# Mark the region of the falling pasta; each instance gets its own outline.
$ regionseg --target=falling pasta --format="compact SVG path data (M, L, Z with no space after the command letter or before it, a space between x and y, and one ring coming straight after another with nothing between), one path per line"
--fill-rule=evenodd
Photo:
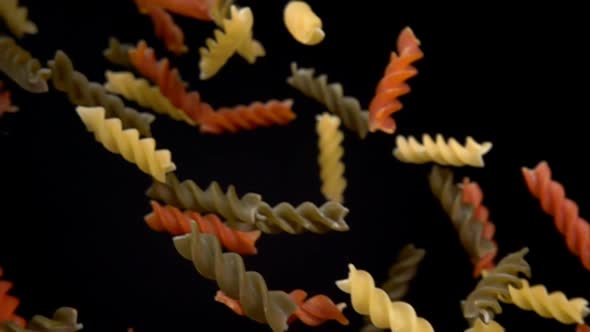
M322 181L321 191L325 199L342 203L345 189L348 184L344 176L345 167L342 161L344 151L341 145L344 137L339 129L340 123L339 117L325 113L316 117L316 129L318 136L318 141L319 153L318 160L320 171L320 177Z
M28 9L25 7L19 6L18 0L2 0L0 3L0 19L4 21L9 30L18 38L22 37L26 34L36 34L38 31L36 24L28 19Z
M285 26L294 39L300 43L306 45L315 45L320 43L326 35L322 29L322 21L313 11L310 6L306 2L299 0L293 0L288 2L284 9L283 18Z
M14 39L6 36L0 36L0 71L4 73L22 88L31 93L44 93L48 91L47 81L51 74L51 70L42 67L40 61L32 56L29 52L24 49L17 44Z

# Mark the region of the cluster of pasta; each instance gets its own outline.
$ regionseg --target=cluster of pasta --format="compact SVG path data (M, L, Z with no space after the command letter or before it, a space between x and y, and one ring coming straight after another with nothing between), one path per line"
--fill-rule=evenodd
M408 81L419 73L413 64L424 56L420 41L409 26L401 30L397 40L397 50L393 52L368 106L364 108L358 99L345 95L341 83L329 83L326 74L317 75L314 68L301 68L293 61L287 84L323 105L328 111L317 115L316 122L320 191L326 200L321 205L308 201L293 205L287 202L271 205L258 193L239 194L233 184L224 189L214 180L203 189L193 180L178 180L170 149L158 149L151 130L155 115L128 107L119 95L141 107L199 129L201 133L220 134L287 124L296 119L291 98L214 109L197 91L192 91L168 58L157 59L155 51L142 40L135 45L125 44L112 37L103 55L112 63L124 67L127 71L106 70L106 83L91 82L82 72L77 71L68 55L59 49L46 67L14 39L37 33L37 26L27 18L27 9L19 6L17 0L0 1L0 16L14 37L0 36L0 72L28 93L48 93L50 84L68 98L84 126L105 149L136 165L152 182L146 193L151 211L144 216L145 225L154 231L168 234L179 256L190 262L202 277L215 282L219 289L211 299L228 307L232 312L269 326L273 332L284 332L295 320L312 327L332 320L347 326L346 303L336 303L323 293L309 296L307 291L297 288L289 292L271 289L260 273L248 270L242 256L259 254L256 244L261 235L342 232L351 231L346 219L349 211L343 204L347 187L343 126L360 138L378 132L393 135L398 127L391 115L404 107L399 99L411 91ZM526 247L498 259L498 244L494 238L496 227L490 220L490 211L483 203L484 194L478 183L467 178L455 183L452 167L485 167L483 158L492 148L492 142L479 143L469 135L462 146L456 139L424 133L420 143L412 136L397 135L393 156L401 162L413 164L434 163L427 177L429 187L446 214L471 262L476 285L459 305L470 331L504 331L496 319L502 312L502 304L508 304L566 324L578 324L578 331L588 331L584 319L590 312L585 298L568 299L562 292L548 292L544 285L530 285L531 267L524 257L530 252ZM134 0L139 12L150 17L157 37L162 40L166 51L178 55L189 53L181 27L175 23L173 14L216 23L217 29L199 50L200 80L206 80L216 76L233 55L237 54L251 64L266 53L261 43L253 38L254 15L250 7L238 7L233 0ZM379 287L370 273L349 263L347 278L336 281L337 288L349 295L353 310L365 317L364 332L388 329L398 332L434 332L434 326L404 299L427 251L408 243L401 251L388 272L388 279ZM566 197L564 187L553 179L547 162L541 162L534 169L522 168L523 180L533 197L539 200L542 210L553 217L556 228L563 235L568 249L590 270L590 224L579 215L577 203ZM28 322L16 313L20 301L11 293L12 283L0 279L0 332L66 332L82 330L75 308L62 307L51 318L36 315ZM309 46L319 44L325 37L321 20L306 2L292 0L285 5L283 16L285 27L297 42ZM18 110L0 80L0 116Z

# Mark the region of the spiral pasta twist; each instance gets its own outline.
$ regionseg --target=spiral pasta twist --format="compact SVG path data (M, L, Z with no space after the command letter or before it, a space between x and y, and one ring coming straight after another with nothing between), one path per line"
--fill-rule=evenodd
M356 98L348 96L344 96L342 84L338 83L328 83L328 77L324 73L314 78L315 70L310 68L299 68L295 62L291 62L291 76L287 78L287 83L305 95L324 105L330 112L338 116L342 121L344 126L350 130L357 133L360 138L365 138L368 132L368 112L362 110L359 102Z
M211 21L212 19L209 13L208 4L205 0L136 0L136 4L142 13L147 13L149 6L158 6L176 14L204 21Z
M130 44L121 43L118 39L114 37L109 37L109 45L103 52L103 56L109 61L114 64L124 67L131 67L132 65L129 56L129 52L135 47Z
M152 109L157 113L169 115L173 120L182 121L190 125L194 126L195 124L193 120L181 110L175 107L160 91L158 87L151 86L147 80L137 78L130 72L117 72L107 71L105 75L107 80L104 86L107 91L121 95L128 99L136 102L143 107L148 107Z
M373 278L367 271L361 270L357 270L353 264L349 264L349 274L347 279L337 281L336 284L339 289L346 293L351 294L352 305L355 311L361 314L370 316L371 321L376 327L384 329L390 329L397 332L433 332L434 330L430 323L424 319L417 316L413 307L409 303L397 301L392 303L385 291L376 287Z
M585 316L589 313L588 306L588 301L582 298L568 299L563 292L553 292L549 294L545 286L541 285L530 286L527 280L521 279L520 281L522 286L518 288L508 285L509 296L500 296L499 299L504 302L513 304L524 310L534 311L542 317L555 319L564 324L583 324Z
M157 38L163 41L167 50L177 55L180 55L188 52L188 48L185 44L184 39L184 34L182 30L174 21L171 15L165 11L162 7L156 6L147 6L147 15L149 15L154 27L154 32ZM142 0L134 0L137 2Z
M219 241L214 235L200 233L194 221L192 227L192 233L175 237L174 244L179 254L184 258L192 261L197 271L205 278L216 281L220 289L231 298L239 299L246 316L258 322L268 324L274 332L286 331L287 327L287 318L297 310L296 305L284 291L269 291L263 278L259 273L245 270L243 259L237 253L222 253Z
M68 307L61 307L55 311L51 319L40 315L36 315L29 321L28 328L34 332L75 332L81 330L84 326L78 322L78 313L76 309Z
M173 235L180 235L190 233L191 229L191 220L196 221L201 232L214 235L218 238L222 246L231 251L244 255L252 255L258 253L255 244L261 234L260 231L251 231L245 232L232 229L227 226L214 214L201 215L191 210L183 212L176 208L171 206L164 207L152 200L150 203L153 211L144 218L149 227L156 231L166 231Z
M0 266L0 322L9 321L14 322L17 326L24 327L26 324L25 320L21 317L15 314L15 312L20 303L20 300L13 296L7 294L13 288L13 283L1 279L3 275L3 270Z
M497 247L495 243L485 238L483 235L484 224L475 218L474 209L472 205L463 203L463 194L461 189L454 182L454 176L452 170L434 165L429 175L429 182L431 190L435 197L440 201L441 205L451 220L455 229L459 234L460 241L463 247L467 252L472 262L476 264L489 253L497 252Z
M464 317L469 320L474 320L479 317L484 323L489 324L494 318L494 314L502 313L502 309L498 300L499 297L505 297L509 295L509 285L518 288L522 287L522 281L518 276L520 272L530 278L531 274L530 266L523 257L530 251L526 247L518 251L504 257L493 270L486 274L486 276L480 280L475 288L461 304Z
M567 197L563 185L556 181L552 180L551 170L547 161L541 161L534 169L522 168L522 173L528 189L533 196L540 201L542 210L553 217L555 226L561 235L565 237L566 243L570 252L579 257L582 264L587 270L590 270L590 226L587 220L579 216L579 208L577 204Z
M398 98L410 92L410 86L404 82L417 75L418 72L416 68L412 66L412 63L421 59L424 55L420 48L420 42L415 36L411 28L407 27L400 32L397 42L397 52L391 52L390 61L385 70L384 76L380 81L376 89L375 95L370 104L369 109L369 130L372 132L379 130L392 135L396 129L396 124L394 120L390 115L401 110L403 106Z
M52 81L54 86L58 91L65 92L72 103L76 105L89 107L96 106L100 106L104 108L108 118L118 118L122 122L123 128L134 128L142 135L147 137L151 136L151 123L156 118L152 115L147 113L140 113L135 110L130 108L126 108L123 102L119 97L108 94L106 90L101 84L93 82L89 82L85 75L75 70L70 59L62 50L56 52L53 60L49 61L49 66L52 71Z
M76 110L88 131L93 132L97 141L99 142L110 152L122 155L126 160L137 165L143 172L150 175L160 181L165 181L166 173L175 170L175 165L171 160L171 155L169 150L156 150L156 141L152 138L148 138L140 139L139 132L134 129L123 130L122 125L120 120L116 118L106 120L104 107L86 107L78 106Z
M273 125L286 125L296 118L296 116L292 109L293 100L287 99L282 101L274 100L265 103L255 102L248 105L241 105L231 108L221 108L214 112L208 113L202 117L200 129L202 133L221 134L225 132L235 133L241 130L252 130L261 127L269 127Z
M490 321L489 325L485 323L480 320L481 319L476 319L473 325L473 326L466 330L464 331L467 332L504 332L505 330L500 324L495 321Z
M18 0L2 0L0 3L0 17L5 23L8 28L16 37L20 38L27 34L36 34L38 31L36 24L28 19L28 9L25 7L18 7Z
M393 155L399 160L407 163L422 164L430 162L434 162L441 165L484 167L483 155L490 151L493 146L491 142L478 143L471 137L467 137L464 147L453 138L449 138L447 142L440 133L436 135L436 142L429 134L423 134L423 140L422 144L418 143L416 139L412 136L408 138L397 134L396 142L397 147L393 150Z
M199 63L200 73L200 79L205 80L211 78L219 71L242 44L249 41L254 21L252 12L250 8L246 7L238 9L236 6L231 6L231 18L224 20L223 31L216 29L214 32L214 38L208 38L206 41L206 47L201 47L199 51L201 58Z
M0 83L0 118L6 113L13 113L18 111L18 107L17 107L12 104L11 95L10 91L4 90L4 84L1 80Z
M51 76L51 71L46 68L42 68L41 64L38 59L34 58L28 51L17 45L14 39L6 36L0 36L0 71L4 73L22 88L31 93L43 93L48 91L47 79Z
M315 45L320 43L326 35L322 29L322 21L313 11L307 3L299 0L294 0L288 2L284 9L283 18L285 26L294 39L300 43L306 45Z
M579 324L576 328L576 332L590 332L590 326L589 326L585 324Z
M347 231L349 228L343 218L348 214L348 209L336 202L328 202L319 207L310 202L304 202L296 207L283 201L272 208L268 203L264 202L259 194L249 193L239 198L234 187L230 186L225 194L217 182L212 182L207 190L202 190L194 181L188 180L181 182L172 174L168 174L166 183L154 182L146 193L148 197L185 209L193 210L202 213L210 212L221 216L231 223L243 223L254 226L264 233L277 233L282 231L293 234L300 234L306 230L315 233L324 233L330 230L339 231Z
M320 177L322 181L321 191L326 199L342 203L343 197L347 182L344 176L345 167L342 161L344 151L341 145L344 138L343 133L339 130L340 122L338 117L325 113L316 117L316 130L318 134L318 139L319 155L318 160L320 171Z

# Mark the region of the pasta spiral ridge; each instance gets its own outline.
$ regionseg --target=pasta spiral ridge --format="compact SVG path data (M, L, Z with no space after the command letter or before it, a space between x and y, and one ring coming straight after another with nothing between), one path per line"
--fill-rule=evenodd
M0 117L1 117L6 113L13 113L19 111L18 107L17 107L12 104L11 95L10 91L6 90L4 90L4 82L0 81Z
M0 266L0 322L11 321L18 326L22 327L26 326L26 321L21 317L15 314L15 312L20 303L19 299L11 295L8 295L8 292L13 288L13 283L8 281L2 280L3 270Z
M495 243L483 237L483 232L484 224L475 218L474 209L472 205L463 203L463 194L460 188L454 182L454 177L453 172L449 169L434 165L429 175L429 182L431 190L436 198L440 201L442 207L452 221L454 227L458 233L462 246L467 252L473 264L475 264L489 253L496 252L497 248Z
M531 274L530 266L524 257L530 250L526 247L518 251L510 254L504 257L493 270L487 273L485 277L480 280L474 289L461 304L464 317L469 320L474 320L479 317L484 323L488 324L494 319L494 315L503 312L499 301L499 297L505 297L509 296L509 286L520 288L522 285L522 281L518 276L519 272L530 278Z
M293 0L288 2L283 11L283 18L285 26L294 39L300 43L306 45L317 45L324 39L325 35L324 31L322 29L322 21L313 11L310 6L306 2L299 0Z
M52 71L52 81L54 86L58 91L65 92L72 103L76 105L88 107L99 106L105 108L107 118L119 118L124 128L132 128L137 129L141 135L151 137L151 123L156 118L151 114L145 113L141 113L133 109L125 107L124 103L119 97L108 94L106 90L101 84L93 82L89 82L85 75L75 70L71 60L62 50L57 51L53 60L49 61L49 66Z
M345 189L348 184L344 176L345 168L342 158L344 154L344 150L341 145L343 141L344 137L342 133L339 129L340 123L340 119L337 117L328 113L316 116L316 129L318 136L318 143L319 153L318 160L320 171L320 177L322 182L321 189L322 193L326 199L342 203Z
M116 37L110 37L108 46L103 52L103 56L109 61L114 64L124 67L131 67L132 65L129 56L129 52L135 47L131 44L121 43Z
M51 70L42 67L40 61L32 56L31 53L19 46L14 39L6 36L0 36L0 71L4 73L22 88L31 93L43 93L48 91L47 81L51 75Z
M136 0L136 4L141 13L147 13L149 6L158 6L176 14L204 21L211 21L212 19L209 13L208 4L203 0Z
M18 38L22 37L26 34L36 34L38 31L36 24L28 19L28 9L24 6L19 7L18 0L2 0L0 3L0 18L2 18L11 32Z
M296 311L297 307L286 292L278 291L269 291L263 278L258 272L246 271L242 257L235 253L222 253L219 241L214 235L199 233L196 223L192 222L192 233L175 237L174 244L179 254L184 258L192 261L197 271L205 278L216 281L220 289L231 298L239 299L246 316L258 322L268 324L274 332L286 331L287 327L287 318Z
M192 126L195 125L194 121L185 113L181 110L175 107L160 91L158 87L151 86L147 80L137 78L130 72L117 72L107 71L105 75L107 80L104 86L107 91L121 95L128 99L136 102L143 107L148 107L161 114L165 114L178 121L182 121Z
M418 74L417 69L411 65L412 63L421 59L424 55L420 48L420 42L416 37L410 27L406 27L400 32L397 42L397 52L392 52L383 77L378 84L373 98L369 107L369 130L372 132L379 130L392 135L396 129L396 122L390 115L401 110L403 106L398 100L399 97L409 93L410 89L409 85L405 82Z
M261 127L269 127L273 125L286 125L296 118L296 116L292 109L293 100L287 99L282 101L276 100L272 100L265 103L259 102L254 102L249 105L240 105L230 108L221 108L202 117L200 128L201 132L213 134L221 134L225 132L235 133L241 130L252 130Z
M478 318L470 328L465 330L465 332L504 332L505 330L500 324L495 321L491 321L487 324L483 322Z
M543 211L553 217L555 226L561 235L565 237L566 243L570 252L579 257L582 264L587 270L590 270L590 226L587 220L579 216L579 207L574 201L566 197L565 189L562 184L552 179L551 169L546 161L541 161L534 169L522 168L522 173L528 189L532 196L539 200Z
M484 167L483 155L490 151L493 146L491 142L478 143L471 137L467 137L463 147L456 139L451 138L446 141L441 134L437 134L435 140L429 134L423 134L423 141L421 145L413 136L405 137L398 134L396 138L396 147L393 151L393 155L399 160L406 163L422 164L430 162L434 162L438 164L448 166L450 165L459 167L461 166Z
M148 226L155 231L166 231L173 235L179 235L186 234L191 232L191 220L196 221L199 228L200 232L214 235L218 238L222 246L231 251L244 255L252 255L257 253L255 243L262 233L259 231L251 231L245 232L232 229L227 226L214 214L201 215L196 212L188 210L183 212L172 206L162 206L155 201L151 201L152 212L144 217Z
M120 154L126 160L137 165L143 172L150 175L160 181L165 181L166 173L175 170L176 166L171 160L171 154L169 150L156 150L156 141L152 138L146 138L140 139L139 132L135 129L129 129L123 130L122 125L120 120L116 118L106 119L105 115L105 111L103 107L86 107L78 106L76 110L82 121L85 125L88 131L93 132L97 141L101 143L107 150L113 153Z
M178 69L170 67L170 61L165 58L158 61L156 58L155 52L152 48L148 47L146 42L141 40L135 48L129 51L129 58L134 67L144 76L153 82L158 85L162 94L169 99L174 106L182 110L196 123L200 123L202 117L207 114L213 111L211 106L201 100L199 93L195 91L187 92L187 83L183 81L179 73Z
M157 6L148 6L148 14L154 27L154 32L157 38L163 41L167 50L177 55L181 55L185 53L189 50L184 41L184 33L180 27L175 23L171 15L161 7Z
M509 296L501 296L500 300L507 303L511 303L524 310L534 311L542 317L555 319L564 324L583 324L584 318L588 313L588 301L582 298L568 299L563 292L553 292L549 294L545 286L541 285L536 285L531 287L526 279L521 279L522 286L517 289L510 285L508 286Z
M372 323L377 327L383 329L390 329L397 332L433 332L434 330L430 323L423 318L418 317L413 307L409 303L398 301L392 302L385 291L375 286L374 280L368 272L363 270L357 270L353 264L349 264L349 274L347 279L340 280L335 283L345 293L351 294L352 305L355 311L361 314L369 316Z
M342 84L338 83L328 83L328 77L324 73L314 78L315 70L311 68L299 68L295 62L291 62L291 76L287 78L287 83L305 95L324 105L332 113L336 115L341 119L344 126L350 130L357 133L360 138L365 138L368 132L368 112L362 110L359 102L356 98L348 96L344 96Z
M239 198L234 186L229 186L225 194L217 182L212 182L206 190L201 189L194 181L186 180L181 183L173 174L168 174L166 183L155 181L146 193L150 198L185 209L193 210L202 213L210 212L219 215L232 224L241 223L254 226L263 232L268 234L277 233L282 231L293 234L300 234L306 230L315 233L324 233L330 230L341 231L347 231L349 228L343 218L349 213L347 208L336 202L327 202L319 207L310 202L304 202L296 207L286 202L279 203L273 207L262 201L260 194L248 193Z
M28 328L35 332L75 332L81 330L84 326L78 322L78 313L76 309L68 307L61 307L55 311L51 319L40 315L35 316L29 321Z

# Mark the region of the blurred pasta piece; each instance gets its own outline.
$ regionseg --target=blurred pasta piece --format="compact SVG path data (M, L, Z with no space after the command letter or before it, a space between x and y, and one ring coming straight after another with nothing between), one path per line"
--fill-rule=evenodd
M324 31L322 29L322 20L317 16L306 2L298 0L293 0L288 2L284 9L283 18L285 26L294 39L300 43L306 45L317 45L324 39L325 35Z
M51 70L42 67L40 61L32 56L29 52L18 45L13 38L5 36L0 36L0 71L4 73L22 88L31 93L44 93L48 91L48 86L47 81L51 75Z
M347 181L345 177L345 166L342 160L344 154L344 150L342 144L344 136L339 129L340 124L340 120L337 116L325 113L320 115L316 116L316 131L318 135L318 148L319 152L318 161L320 173L321 185L321 191L326 199L342 203L344 199L344 192L347 185Z
M12 322L20 327L26 327L26 321L22 317L18 316L15 312L18 307L20 303L19 299L13 296L8 294L13 287L13 283L2 279L3 271L2 267L0 267L0 323L8 321Z
M0 119L4 114L9 113L13 113L19 111L18 107L14 106L12 103L11 96L11 92L7 90L4 89L4 82L0 81Z
M188 52L188 48L185 44L184 39L184 33L180 27L175 23L173 17L161 7L156 5L146 5L139 11L144 11L150 18L154 27L154 31L157 38L163 41L167 50L177 55L180 55ZM135 0L136 5L140 8L142 0Z
M103 51L103 56L109 61L114 64L124 67L131 67L131 62L129 58L129 52L135 47L134 45L121 43L118 39L114 37L109 37L109 44L108 48Z
M38 31L36 24L28 19L28 9L23 6L19 7L18 0L0 0L0 19L4 21L9 30L18 38L22 38L26 34L36 34Z
M211 21L212 19L209 10L207 0L135 0L137 5L142 13L147 14L150 6L158 6L176 14L204 21Z

